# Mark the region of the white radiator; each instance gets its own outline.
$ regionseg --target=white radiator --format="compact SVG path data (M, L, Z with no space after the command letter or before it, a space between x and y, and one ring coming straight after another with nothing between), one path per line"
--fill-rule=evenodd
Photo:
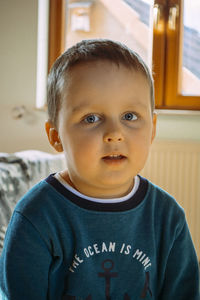
M176 198L177 202L184 208L192 237L197 253L200 262L200 143L192 141L185 142L160 140L153 143L146 166L140 174L164 189Z

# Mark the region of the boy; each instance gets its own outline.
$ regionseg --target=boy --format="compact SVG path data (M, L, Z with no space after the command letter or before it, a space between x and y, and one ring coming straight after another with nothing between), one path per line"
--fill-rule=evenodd
M164 300L199 300L197 259L183 211L171 196L145 179L138 175L144 166L156 131L156 117L154 110L153 81L147 66L137 54L121 44L107 40L88 40L79 43L65 52L54 64L48 78L48 109L49 119L46 123L46 130L50 144L59 152L64 151L67 164L67 170L51 175L33 188L17 205L8 228L0 264L1 299L26 300L60 299L87 300L123 300L155 299Z

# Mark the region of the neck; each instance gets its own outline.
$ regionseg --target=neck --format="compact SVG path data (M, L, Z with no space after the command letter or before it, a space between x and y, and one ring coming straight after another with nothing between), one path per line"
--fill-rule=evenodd
M134 178L131 181L119 188L115 188L117 187L106 189L107 188L101 189L100 189L96 187L95 188L89 185L85 185L84 183L80 182L77 180L73 180L73 179L66 170L59 173L61 176L68 184L79 192L89 197L105 199L119 198L125 196L130 193L134 186L135 182Z

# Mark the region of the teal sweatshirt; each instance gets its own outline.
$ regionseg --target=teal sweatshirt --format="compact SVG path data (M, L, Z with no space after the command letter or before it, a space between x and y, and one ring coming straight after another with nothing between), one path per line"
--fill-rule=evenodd
M130 199L119 203L95 203L79 197L68 190L51 174L47 179L42 181L35 186L20 200L15 209L7 230L3 251L0 260L0 300L59 300L63 299L74 300L137 300L141 299L162 300L199 300L199 274L197 258L186 221L184 211L170 195L155 185L141 177L138 190Z

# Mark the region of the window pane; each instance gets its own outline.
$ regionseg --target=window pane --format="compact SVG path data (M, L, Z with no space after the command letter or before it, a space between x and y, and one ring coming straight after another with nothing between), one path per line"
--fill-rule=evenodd
M200 12L200 0L184 0L183 29L183 42L182 46L183 50L182 50L181 85L181 93L185 95L200 95L200 18L199 20Z
M66 12L67 17L66 28L66 48L67 48L79 41L83 39L98 38L107 38L119 41L127 45L140 54L149 66L151 66L152 48L152 30L151 13L154 0L103 0L87 1L83 2L70 0L66 2Z

